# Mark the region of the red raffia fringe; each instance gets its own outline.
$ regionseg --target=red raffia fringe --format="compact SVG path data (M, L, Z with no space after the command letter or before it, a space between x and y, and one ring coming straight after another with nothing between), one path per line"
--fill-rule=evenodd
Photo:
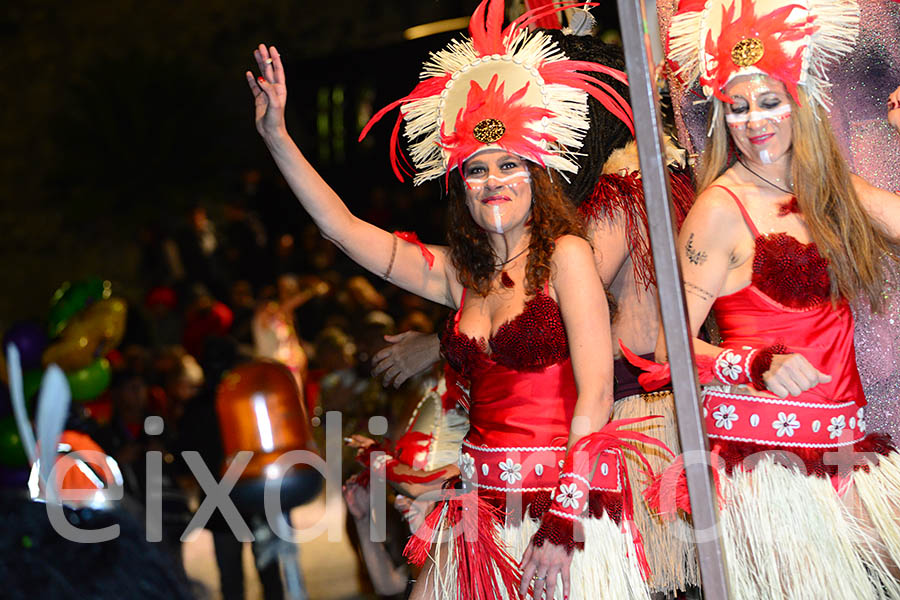
M428 556L438 531L444 529L444 536L454 536L453 548L457 571L456 575L457 597L466 600L497 600L503 597L498 585L503 589L509 599L521 598L518 589L521 578L521 572L517 563L504 547L498 535L501 524L499 511L473 491L461 493L454 489L447 489L445 493L445 499L436 506L408 542L403 554L413 564L422 566Z
M631 254L636 281L648 289L656 284L652 255L646 233L648 226L647 216L642 185L639 170L628 175L606 174L600 176L592 193L579 207L579 211L585 219L594 220L613 218L624 218L627 242L634 250ZM673 206L678 227L682 224L694 200L695 196L690 177L684 170L669 168Z

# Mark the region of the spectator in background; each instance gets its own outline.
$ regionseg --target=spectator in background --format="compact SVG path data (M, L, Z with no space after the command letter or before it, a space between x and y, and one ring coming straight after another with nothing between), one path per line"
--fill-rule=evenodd
M259 305L253 318L252 331L256 355L263 358L269 358L285 364L292 372L302 393L308 364L306 353L301 344L295 325L294 311L315 296L327 293L329 287L323 283L315 288L302 290L298 278L290 273L278 277L277 299L264 299Z
M226 278L222 261L220 245L215 226L208 216L206 210L203 206L196 204L191 208L187 224L179 229L175 237L179 253L180 261L183 266L185 278L189 282L201 282L211 289L218 295L223 295L227 290Z

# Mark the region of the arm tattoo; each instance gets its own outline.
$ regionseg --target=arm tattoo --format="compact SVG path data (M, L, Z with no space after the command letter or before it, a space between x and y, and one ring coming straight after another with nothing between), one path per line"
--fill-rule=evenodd
M704 251L699 251L694 248L693 243L694 234L691 233L686 243L685 248L686 256L691 263L697 265L703 264L707 259L707 253Z
M685 286L687 293L690 293L700 298L705 301L713 300L715 299L715 295L689 282L685 282Z

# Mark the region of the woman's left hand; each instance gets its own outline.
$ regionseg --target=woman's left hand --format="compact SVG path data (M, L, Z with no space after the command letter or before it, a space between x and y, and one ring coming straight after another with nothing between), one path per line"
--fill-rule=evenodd
M900 133L900 86L890 94L888 101L888 111L887 116L889 123Z
M563 597L568 598L570 587L570 567L572 555L567 552L566 548L546 541L541 547L535 547L531 542L526 550L521 563L523 572L520 593L524 598L527 594L529 586L533 584L532 597L536 600L543 598L553 600L558 578L561 577Z

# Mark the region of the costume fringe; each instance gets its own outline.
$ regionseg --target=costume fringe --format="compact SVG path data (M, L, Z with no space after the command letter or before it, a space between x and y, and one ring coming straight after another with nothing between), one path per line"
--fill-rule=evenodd
M430 513L406 547L404 554L413 564L422 565L429 556L440 567L423 572L422 577L430 577L430 588L436 598L444 600L493 599L514 600L519 598L518 587L521 576L518 563L541 524L540 519L531 516L534 505L529 505L525 518L509 519L505 526L500 524L500 512L492 503L472 491L444 501ZM583 549L575 549L570 569L571 581L570 599L575 600L650 600L650 592L643 578L641 565L635 551L637 542L630 529L601 511L601 518L583 518L578 536L583 542ZM562 585L558 582L555 600L563 600ZM465 518L474 514L479 515L476 523Z
M859 7L857 2L852 0L810 0L808 5L811 14L815 15L814 28L810 45L803 58L804 63L801 71L804 75L807 92L812 99L830 110L830 91L831 85L827 73L827 67L854 49L859 33Z
M623 219L628 245L632 250L631 255L636 281L646 289L656 284L652 255L649 244L647 215L642 184L639 171L634 171L626 175L616 174L604 174L600 176L590 197L579 206L579 212L587 220ZM694 200L695 196L690 177L685 171L677 168L670 168L670 176L673 205L678 226L683 222Z
M409 541L403 553L414 565L422 566L430 554L434 563L442 567L430 569L432 590L437 598L465 600L513 600L521 597L517 590L522 577L518 565L499 538L501 528L497 509L481 499L475 491L458 494L455 490L449 490L447 498L434 509Z
M689 587L699 585L699 572L695 554L692 530L684 520L665 519L651 512L643 495L646 484L643 464L630 449L623 452L632 487L635 524L643 537L643 542L651 573L647 582L652 592L664 592L672 590L685 590ZM617 401L614 406L613 420L660 415L661 419L637 424L631 427L657 438L676 453L680 453L680 447L674 407L674 397L670 391L631 396ZM659 448L643 444L637 444L650 463L653 471L659 474L672 463L672 458Z
M720 481L724 502L719 514L725 560L729 573L730 596L736 600L757 600L761 598L788 598L792 600L881 600L900 598L900 585L891 575L885 562L874 559L874 550L884 546L861 519L854 516L835 491L830 479L802 475L775 462L774 458L766 457L750 472L736 468L731 475L721 474ZM897 484L900 468L895 455L868 472L858 471L851 475L852 482L867 480L863 486L868 488L863 504L873 517L879 532L895 544L897 539ZM871 500L887 494L895 494L888 502ZM893 514L886 513L892 506Z
M650 600L650 594L634 552L635 542L631 535L606 515L598 519L589 518L583 519L584 541L584 550L575 550L570 568L571 588L569 596L570 600ZM504 527L500 536L513 557L521 558L541 523L532 519L525 519L522 523ZM558 579L554 600L563 600L562 584Z

